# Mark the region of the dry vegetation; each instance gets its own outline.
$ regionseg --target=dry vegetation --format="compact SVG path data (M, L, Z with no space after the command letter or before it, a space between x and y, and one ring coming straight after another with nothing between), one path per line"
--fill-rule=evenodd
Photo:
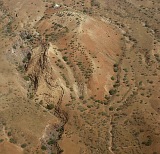
M0 153L5 154L73 154L160 154L160 85L160 31L159 27L160 23L160 5L158 0L85 0L59 0L55 1L51 0L0 0L0 40L0 109Z

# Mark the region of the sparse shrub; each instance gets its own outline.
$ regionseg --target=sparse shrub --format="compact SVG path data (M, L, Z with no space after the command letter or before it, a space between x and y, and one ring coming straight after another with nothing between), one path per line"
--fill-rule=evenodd
M28 58L26 57L21 61L24 63L28 62Z
M89 108L93 107L91 105L87 105L88 109Z
M149 135L148 137L148 141L145 141L141 143L145 145L147 146L150 146L152 143L151 137Z
M16 143L18 142L13 138L10 138L9 142L10 140L10 142L15 144Z
M26 37L26 39L31 39L32 36L28 34Z
M19 70L22 74L24 71L24 66L20 65L18 67L18 72Z
M109 110L112 111L113 111L113 107L110 107Z
M64 149L63 151L61 148L59 153L63 153Z
M46 150L47 149L46 146L42 145L41 148L42 150Z
M25 143L20 146L23 148L24 148L28 145Z
M8 132L8 136L11 136L11 132Z
M0 139L0 143L4 141L4 139Z
M118 67L118 64L115 64L112 66L117 67Z
M80 96L79 99L83 100L84 98L84 96Z
M112 75L111 80L115 80L115 79Z
M100 7L100 3L96 0L91 0L91 6L95 6Z
M78 109L82 112L84 112L86 109L84 107L80 106L76 109Z
M140 87L142 85L142 81L140 81L139 84Z
M113 67L114 72L117 72L118 70L118 64L114 64Z
M104 103L103 101L104 105L107 105L109 103L105 101Z
M54 106L53 104L47 104L47 107L45 107L49 110L51 110L55 107Z
M39 103L41 106L43 104L43 100L42 99Z
M128 72L127 68L122 69L126 72Z
M52 145L56 142L55 141L54 139L50 139L47 143L48 145Z
M64 56L63 55L63 60L66 61L68 61L68 57Z
M30 80L29 76L24 76L24 78L23 76L24 80L29 81Z
M109 94L112 95L114 95L116 93L116 89L111 89L110 91L109 89Z

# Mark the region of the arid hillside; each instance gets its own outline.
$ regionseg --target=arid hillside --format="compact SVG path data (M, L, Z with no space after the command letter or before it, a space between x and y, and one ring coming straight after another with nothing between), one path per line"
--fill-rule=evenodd
M114 0L59 0L55 1L51 0L0 0L0 80L0 154L92 154L160 154L160 41L160 5L159 0L120 0L122 1Z

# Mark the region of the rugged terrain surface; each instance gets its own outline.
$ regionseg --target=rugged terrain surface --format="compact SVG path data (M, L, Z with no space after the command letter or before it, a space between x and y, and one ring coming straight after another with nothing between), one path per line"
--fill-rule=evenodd
M0 154L61 154L160 154L160 28L160 5L159 0L120 0L80 0L59 0L55 1L49 0L0 0L0 80Z

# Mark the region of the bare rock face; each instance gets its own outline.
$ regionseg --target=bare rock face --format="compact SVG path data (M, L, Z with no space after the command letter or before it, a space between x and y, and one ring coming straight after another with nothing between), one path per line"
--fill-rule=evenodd
M147 2L131 0L107 0L75 1L69 0L63 1L59 0L55 1L31 0L26 1L18 0L0 0L0 26L1 30L0 53L0 91L0 153L7 154L13 153L17 154L21 153L30 154L30 153L47 154L124 154L140 154L144 153L151 154L158 154L160 150L160 131L159 112L160 114L159 93L160 53L158 12L160 7L157 0L153 2L149 0Z

